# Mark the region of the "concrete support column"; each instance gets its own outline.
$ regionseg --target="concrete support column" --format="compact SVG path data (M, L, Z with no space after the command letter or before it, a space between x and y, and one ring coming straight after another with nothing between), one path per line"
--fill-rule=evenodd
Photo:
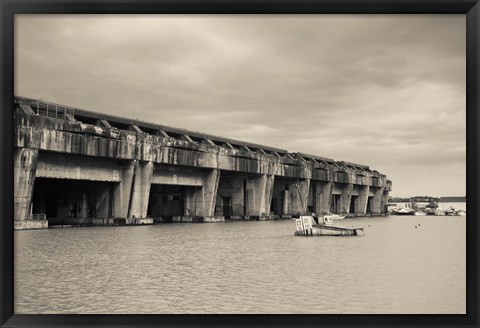
M262 205L265 205L263 200L264 196L264 192L266 184L266 175L261 175L259 176L250 176L247 181L246 186L246 191L247 211L246 216L253 216L260 217L262 209Z
M269 215L271 203L273 192L274 176L265 174L260 176L250 177L247 183L247 215L252 216L256 216L260 217L262 216Z
M132 188L132 184L137 164L135 159L126 165L122 167L121 178L121 182L117 184L114 189L114 196L113 216L119 218L127 218L129 215L129 211L131 200Z
M325 213L330 211L330 206L332 194L332 182L323 182L321 188L321 202L320 209L317 213Z
M203 193L202 202L201 207L203 209L198 211L203 214L203 216L209 217L213 217L215 213L215 206L217 194L218 187L220 178L220 169L214 169L208 173L205 179L204 185L202 189Z
M128 217L143 218L147 217L147 211L150 192L152 178L154 166L153 162L137 162L134 176L133 183L130 208Z
M366 212L368 200L369 192L370 188L367 184L367 186L360 186L360 191L358 199L358 207L357 214L365 214Z
M294 214L298 213L302 214L306 213L307 209L308 199L310 184L310 179L306 179L302 181L298 181L291 183L290 187L291 205L291 213L289 214Z
M341 204L340 213L349 213L350 209L351 198L353 189L353 184L347 184L343 186L342 185Z
M388 197L389 193L387 189L386 191L386 188L382 188L384 189L382 200L381 207L381 211L379 212L385 212L387 211L386 208L388 201Z
M267 175L266 177L265 196L264 212L266 215L270 215L270 212L273 194L274 182L274 175Z
M30 215L30 211L33 194L34 183L35 181L38 158L38 149L23 148L19 149L15 149L14 160L14 221L23 221Z
M374 191L373 207L372 212L376 214L381 213L382 211L382 201L384 192L384 188L382 187L378 188Z
M313 207L313 211L316 213L320 213L322 210L322 194L321 183L319 182L311 182L312 187Z
M283 195L283 206L282 213L285 215L289 213L290 201L290 191L288 190L284 190L282 191Z
M153 174L154 170L154 163L152 162L146 162L141 164L142 168L142 179L141 200L142 198L141 217L146 219L147 215L148 205L150 196L150 192L152 181Z

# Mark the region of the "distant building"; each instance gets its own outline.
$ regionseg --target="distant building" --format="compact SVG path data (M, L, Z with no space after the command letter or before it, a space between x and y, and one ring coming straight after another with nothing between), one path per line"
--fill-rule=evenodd
M439 199L434 197L428 196L416 196L411 198L411 200L413 208L420 210L424 210L428 207L433 203L438 203Z
M391 198L388 200L387 207L387 212L391 212L394 210L405 209L409 209L413 208L412 206L411 199L409 198L404 198L394 197L396 198Z
M466 211L466 196L462 196L456 197L458 196L454 196L452 197L441 197L438 202L439 209L446 210L454 209L455 210L461 210Z
M438 198L429 196L416 196L409 198L394 197L389 199L387 205L387 211L391 212L392 210L405 209L423 210L424 212L428 208L433 208L433 204L435 209L443 210L444 211L453 209L457 211L460 210L466 211L466 196L456 196L442 197Z

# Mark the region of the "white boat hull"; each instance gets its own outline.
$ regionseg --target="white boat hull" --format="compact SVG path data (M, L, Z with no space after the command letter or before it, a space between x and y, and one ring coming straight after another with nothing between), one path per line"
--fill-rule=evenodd
M296 236L360 236L364 234L363 228L345 228L337 227L332 225L332 218L325 216L319 218L319 223L317 224L314 219L310 216L302 216L298 219L296 219L296 230L294 234Z
M295 236L360 236L364 235L363 228L353 228L351 229L347 228L343 228L328 226L313 226L312 228L304 231L295 231Z

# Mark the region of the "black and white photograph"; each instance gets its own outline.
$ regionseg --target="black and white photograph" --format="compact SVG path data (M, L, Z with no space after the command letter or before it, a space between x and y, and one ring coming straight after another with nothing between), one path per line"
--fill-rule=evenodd
M149 14L17 14L14 21L14 163L14 314L467 314L467 220L473 218L467 210L466 16L462 14L313 14L305 15Z

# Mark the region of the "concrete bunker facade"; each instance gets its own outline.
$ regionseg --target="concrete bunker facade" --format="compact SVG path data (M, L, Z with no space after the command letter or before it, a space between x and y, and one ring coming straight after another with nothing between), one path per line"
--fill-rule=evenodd
M382 174L366 166L244 142L166 126L102 114L23 97L15 97L15 131L14 186L15 224L24 224L40 217L46 218L50 224L112 224L117 218L128 222L149 218L156 222L212 222L239 219L259 220L291 217L305 212L350 214L357 216L385 214L388 196L392 183Z

